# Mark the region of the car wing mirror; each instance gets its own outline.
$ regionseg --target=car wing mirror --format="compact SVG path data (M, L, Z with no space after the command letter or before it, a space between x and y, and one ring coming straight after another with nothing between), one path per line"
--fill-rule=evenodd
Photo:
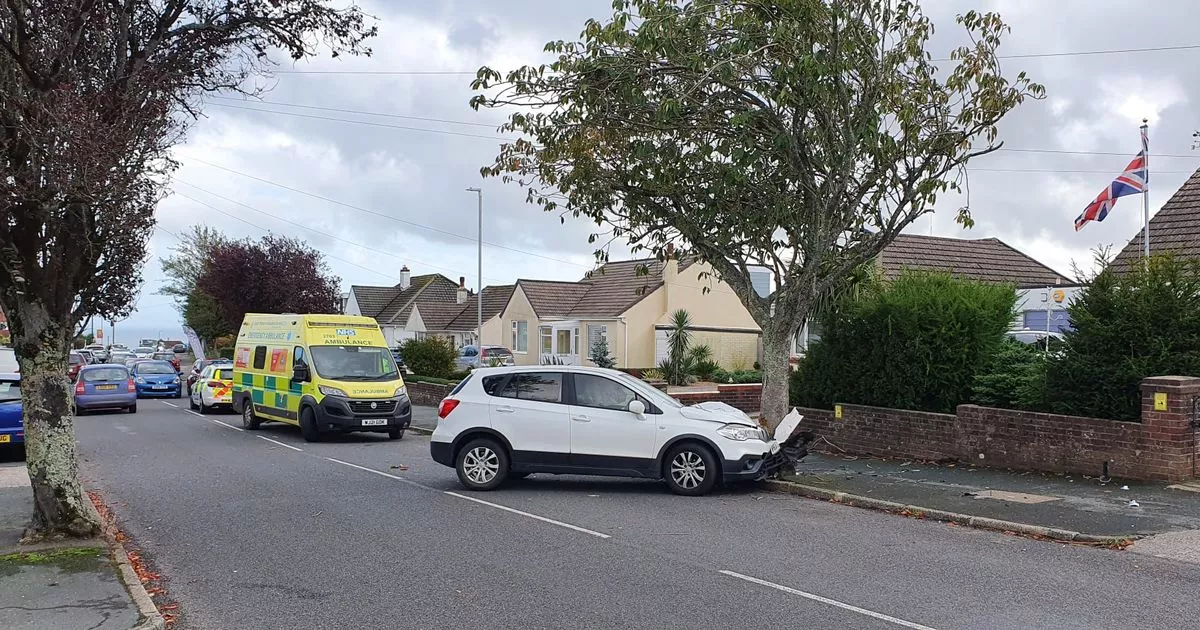
M298 382L307 382L310 378L309 368L304 364L296 364L293 369L293 375L292 380Z
M641 401L636 399L629 402L628 407L628 411L641 419L644 419L646 408L645 404Z

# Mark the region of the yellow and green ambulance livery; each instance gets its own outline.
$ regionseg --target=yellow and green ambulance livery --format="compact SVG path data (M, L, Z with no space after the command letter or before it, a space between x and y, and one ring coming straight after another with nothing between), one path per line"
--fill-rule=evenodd
M370 317L327 314L246 314L238 335L235 348L233 406L242 416L244 428L254 431L263 421L277 421L299 426L306 441L318 441L325 433L355 431L386 432L391 439L399 439L411 421L411 406L404 383L378 324Z

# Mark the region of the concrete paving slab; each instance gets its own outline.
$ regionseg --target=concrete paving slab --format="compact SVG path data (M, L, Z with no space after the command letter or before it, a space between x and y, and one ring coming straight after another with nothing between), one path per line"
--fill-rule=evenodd
M57 552L0 556L0 628L11 630L127 630L137 622L138 615L124 587L117 578L106 551L102 549L68 549Z

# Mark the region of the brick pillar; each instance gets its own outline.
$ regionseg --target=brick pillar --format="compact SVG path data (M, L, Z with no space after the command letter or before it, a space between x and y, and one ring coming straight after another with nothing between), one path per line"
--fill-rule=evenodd
M1200 470L1196 460L1197 453L1196 444L1198 437L1192 424L1193 414L1193 398L1200 397L1200 377L1162 376L1144 379L1140 385L1142 399L1141 414L1143 428L1156 455L1152 470L1153 477L1176 481L1192 478L1194 470ZM1161 401L1162 394L1166 396L1165 409L1156 406L1156 397Z

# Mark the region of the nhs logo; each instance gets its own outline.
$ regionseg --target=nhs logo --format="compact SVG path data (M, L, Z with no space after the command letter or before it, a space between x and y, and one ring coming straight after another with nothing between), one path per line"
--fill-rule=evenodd
M351 328L340 328L335 330L335 335L340 336L356 336L356 331Z

